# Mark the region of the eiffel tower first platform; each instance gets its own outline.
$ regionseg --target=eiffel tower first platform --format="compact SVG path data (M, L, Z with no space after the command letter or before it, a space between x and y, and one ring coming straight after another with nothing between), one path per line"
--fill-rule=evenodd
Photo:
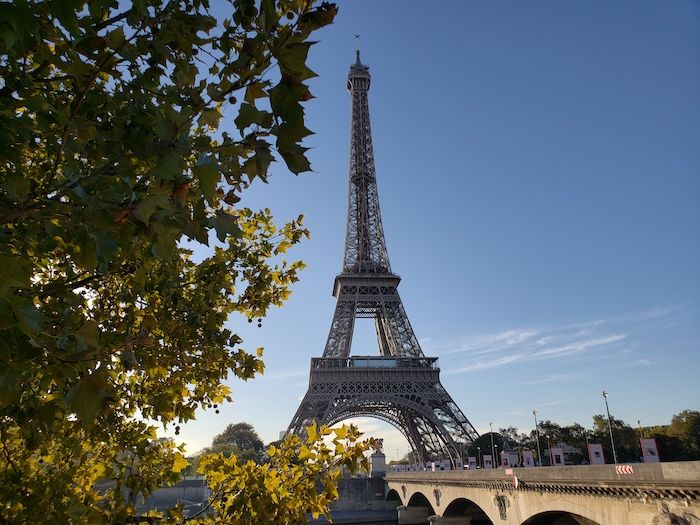
M323 357L311 359L309 388L287 431L300 434L314 419L317 423L332 425L348 418L364 416L384 420L400 430L421 462L449 458L455 464L461 457L462 444L470 444L479 435L440 382L437 358L424 356L401 301L398 291L400 277L391 271L382 225L375 171L368 102L370 82L369 68L361 63L358 49L355 63L351 66L347 85L352 99L351 144L347 224L343 270L335 279L333 295L338 299ZM374 318L379 352L378 356L350 356L350 350L356 318Z

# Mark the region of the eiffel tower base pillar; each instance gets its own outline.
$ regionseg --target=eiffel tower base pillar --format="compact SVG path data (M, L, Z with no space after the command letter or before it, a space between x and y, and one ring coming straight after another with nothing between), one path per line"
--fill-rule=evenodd
M427 525L429 522L430 509L427 507L418 506L414 507L402 506L398 506L397 511L398 519L397 523L400 525Z

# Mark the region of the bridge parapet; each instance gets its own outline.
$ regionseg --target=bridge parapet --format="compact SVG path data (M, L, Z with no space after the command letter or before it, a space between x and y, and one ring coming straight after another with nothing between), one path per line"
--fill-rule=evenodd
M562 491L566 492L591 490L596 493L622 491L621 496L626 490L635 489L638 493L651 491L666 495L700 500L700 461L649 464L631 464L622 469L617 465L590 465L584 466L483 469L456 471L387 473L387 482L413 481L421 483L439 482L441 484L503 489L516 489L514 476L517 480L517 490L529 490Z
M651 523L654 517L680 509L700 519L700 461L651 464L608 465L452 471L387 473L386 480L389 487L397 492L405 504L414 493L420 492L426 496L439 515L457 498L465 498L474 502L489 515L492 522L503 520L507 510L508 522L521 524L539 512L570 511L579 509L578 515L588 515L592 523ZM496 516L493 502L502 503Z

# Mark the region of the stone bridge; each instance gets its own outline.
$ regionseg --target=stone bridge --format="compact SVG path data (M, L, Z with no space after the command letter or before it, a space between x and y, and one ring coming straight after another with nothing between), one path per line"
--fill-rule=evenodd
M398 502L398 524L403 525L416 524L455 525L700 525L700 461L650 464L579 466L431 472L387 473L387 499Z

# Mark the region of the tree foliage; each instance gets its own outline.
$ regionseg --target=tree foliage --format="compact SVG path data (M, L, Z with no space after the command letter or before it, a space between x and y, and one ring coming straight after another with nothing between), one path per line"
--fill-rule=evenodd
M673 415L670 425L636 428L621 420L611 417L611 423L617 457L620 462L641 462L640 436L655 437L662 461L696 460L700 458L700 412L692 410L683 410L679 414ZM543 464L550 464L546 451L549 447L563 443L582 451L567 455L567 461L582 463L588 461L587 442L602 443L605 457L611 462L613 457L607 415L594 415L592 428L586 429L579 423L563 426L549 420L540 421L538 425ZM534 430L528 435L518 433L515 427L500 430L505 445L511 449L530 449L537 453L536 434ZM482 453L489 453L490 447L489 434L484 434L474 445L481 446ZM501 450L501 436L494 434L494 440ZM475 455L475 446L470 446L470 454Z
M268 459L265 463L256 464L252 461L241 463L235 455L228 457L222 454L207 454L202 457L200 469L208 473L213 495L211 502L216 514L205 523L220 525L234 523L242 525L257 525L263 523L286 525L307 523L307 512L316 518L320 515L328 516L328 505L338 497L338 482L345 468L352 473L369 468L365 452L371 447L379 447L379 442L375 440L358 441L360 434L357 428L353 426L332 430L324 426L319 428L314 424L307 428L307 436L303 439L295 435L289 435L277 445L270 445L266 452Z
M236 445L242 450L249 449L258 450L262 450L264 446L262 441L255 430L252 425L242 422L241 423L229 424L223 432L215 436L212 441L212 445L227 443L231 443Z
M224 380L231 376L246 379L263 370L260 351L246 352L238 335L223 325L233 313L256 319L285 300L302 264L283 260L285 252L308 234L300 218L276 227L269 210L255 211L239 206L240 196L255 180L266 181L271 163L280 157L294 174L310 169L301 141L308 135L301 103L312 97L305 82L315 74L305 66L312 32L332 21L336 6L301 0L233 0L218 19L212 16L208 0L136 0L131 4L110 0L20 0L0 6L0 338L0 521L53 523L124 522L134 511L122 494L148 493L152 488L175 480L187 463L173 443L158 441L149 420L172 426L193 418L197 409L211 407L231 397ZM234 477L245 472L233 461L208 464L228 471ZM196 259L188 247L199 244L211 247L208 257ZM94 483L101 478L111 479L110 491L97 492Z
M265 449L264 444L253 427L249 423L241 422L242 423L229 424L223 432L215 436L212 441L212 446L207 448L203 453L221 453L227 457L233 454L237 456L238 460L251 460L258 463L262 460Z

